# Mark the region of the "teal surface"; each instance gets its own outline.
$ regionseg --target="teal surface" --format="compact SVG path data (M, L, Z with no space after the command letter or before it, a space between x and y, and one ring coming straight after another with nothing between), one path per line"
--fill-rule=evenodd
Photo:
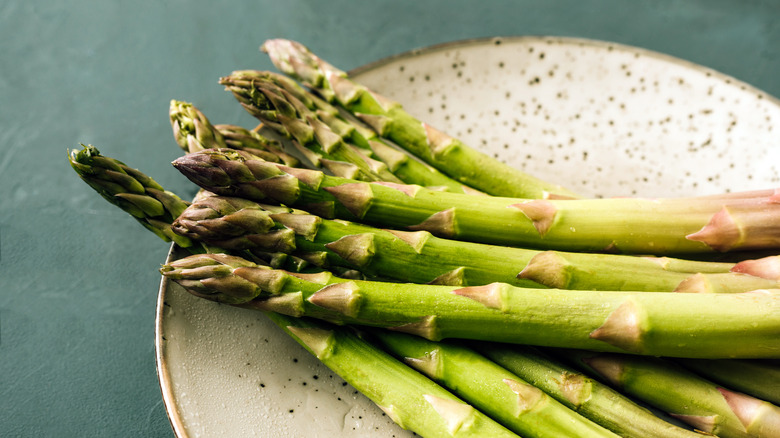
M608 40L663 52L712 67L780 97L780 2L706 0L684 1L391 1L192 1L4 0L0 2L0 314L0 437L172 437L162 401L154 364L154 315L159 278L157 271L168 247L80 182L66 161L66 150L84 142L147 173L169 189L189 198L195 191L169 164L180 153L171 136L167 113L169 99L192 101L217 123L235 123L250 127L255 123L217 83L218 78L238 68L273 69L258 47L266 38L279 37L299 40L336 65L348 69L400 52L446 41L501 35L558 35Z

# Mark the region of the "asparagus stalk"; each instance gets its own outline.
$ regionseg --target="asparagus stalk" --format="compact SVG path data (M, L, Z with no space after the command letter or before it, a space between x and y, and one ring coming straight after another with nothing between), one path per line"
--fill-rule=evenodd
M780 436L780 408L768 402L721 387L696 375L673 363L659 358L640 358L629 355L607 354L598 354L582 351L564 351L560 353L569 359L581 362L584 366L593 371L624 392L662 410L704 432L725 438L734 437L773 437Z
M571 410L536 387L472 350L452 342L433 342L414 336L383 330L370 332L378 339L380 344L392 354L441 385L452 390L455 394L489 416L521 436L561 438L566 437L614 437L618 436Z
M228 124L217 124L214 129L220 132L225 139L228 148L246 150L255 155L262 157L263 151L275 155L278 159L271 159L266 161L280 162L289 167L301 167L301 163L299 159L285 151L279 143L262 135L258 132L254 130L248 130L240 126Z
M367 161L327 125L319 120L316 114L297 98L271 81L261 72L243 71L220 80L248 112L270 127L275 128L279 134L291 137L297 145L309 150L314 165L324 167L337 175L364 181L383 181L402 182L389 171L386 166L371 167Z
M309 316L346 323L389 328L434 340L457 338L613 352L628 352L645 355L696 358L779 358L780 352L780 290L764 290L735 294L663 294L643 292L604 292L517 288L503 283L467 287L406 284L301 276L277 270L256 269L228 256L203 255L189 257L163 266L161 272L193 293L211 299L297 316Z
M283 123L277 123L277 112L260 109L273 106L273 102L263 98L266 92L276 90L277 99L285 96L292 97L288 102L298 111L298 115L304 114L307 119L302 121L308 124L316 131L322 129L322 122L345 143L355 150L354 156L348 157L365 163L385 180L438 188L458 193L473 193L477 192L448 177L429 165L424 164L399 148L395 148L359 121L304 89L287 77L270 72L252 71L238 71L219 80L248 110L262 120L271 121L271 126L276 126L279 133L285 135L300 131L300 127L293 126L293 131L286 129Z
M227 145L224 138L221 134L210 122L200 110L189 103L172 99L169 106L169 117L173 132L175 141L184 151L189 153L212 148L226 148Z
M269 313L271 319L325 365L374 402L398 425L426 437L513 437L517 436L472 406L462 401L443 388L363 339L348 328L328 326L320 322Z
M194 202L174 221L173 228L176 233L223 248L238 249L269 249L311 255L311 262L325 269L331 266L341 266L359 270L369 276L413 283L430 283L469 286L500 282L526 287L551 287L560 289L711 292L743 292L756 289L780 287L777 281L750 275L727 272L735 264L704 262L692 262L681 259L660 259L620 255L539 251L450 240L436 237L425 231L407 232L380 229L348 221L323 219L300 210L263 205L241 198L213 196ZM678 272L686 269L692 272Z
M178 145L186 152L190 153L212 148L221 148L246 149L254 155L267 161L281 163L293 167L299 166L300 160L286 153L278 143L259 134L234 125L225 124L221 125L213 125L209 120L200 110L190 103L171 99L169 110L169 115L174 137Z
M135 169L131 168L118 160L101 155L98 149L91 145L82 145L82 150L69 150L68 156L71 166L84 181L105 199L128 213L143 226L166 242L172 241L184 248L198 246L191 239L172 232L171 225L173 220L181 214L189 204L174 194L166 190L150 177Z
M445 390L344 328L332 328L318 322L269 313L269 317L298 342L315 355L328 367L373 401L399 425L424 436L516 436L472 407L462 402ZM166 234L169 227L164 226L165 217L161 215L148 216L148 212L156 210L147 206L161 204L157 199L163 188L141 172L130 168L116 160L102 156L93 146L84 146L83 151L71 151L69 157L74 168L84 180L106 199L132 215L148 229L169 242ZM166 207L187 204L171 193L165 193ZM258 269L268 269L247 261L246 265ZM174 235L182 242L190 242L187 238ZM197 245L188 245L188 250L197 251ZM128 192L133 195L126 202Z
M474 342L473 346L478 351L527 382L539 388L573 410L621 436L628 438L653 438L658 437L677 438L686 438L701 437L701 434L684 429L663 420L635 402L611 388L529 346Z
M514 169L417 119L405 111L399 103L390 100L352 81L347 74L317 57L301 44L287 40L276 39L266 41L262 47L277 68L312 88L326 100L337 103L363 120L384 137L388 138L439 170L466 185L496 196L522 197L535 199L553 196L576 197L573 193L557 185L547 183L537 178Z
M700 375L717 383L752 396L780 406L780 363L763 360L723 360L679 359L678 363Z
M142 225L166 242L173 242L192 253L215 252L228 252L248 258L254 262L276 268L283 268L297 273L311 266L309 262L299 257L280 252L273 252L259 248L235 248L231 251L199 240L194 240L171 231L173 220L182 214L190 204L171 192L164 189L151 178L139 170L131 168L115 159L101 155L95 147L84 145L81 151L69 151L69 160L74 169L84 181L99 193L102 197L131 215ZM195 197L195 204L214 195L200 190Z
M419 186L388 183L370 183L330 176L314 170L292 169L264 161L242 151L210 149L182 156L172 164L188 178L205 189L225 196L237 196L260 201L269 199L327 217L337 217L389 228L427 231L442 237L491 244L571 251L604 251L643 254L674 254L770 248L776 248L780 242L780 229L774 219L780 212L780 205L771 196L751 197L643 199L637 198L571 200L532 200L468 195L432 191Z

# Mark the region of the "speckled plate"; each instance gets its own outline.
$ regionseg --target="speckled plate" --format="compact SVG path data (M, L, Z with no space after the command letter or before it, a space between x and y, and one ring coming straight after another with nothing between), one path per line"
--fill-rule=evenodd
M611 43L556 37L515 37L456 42L405 53L354 70L353 78L401 103L415 116L518 168L590 196L664 196L705 194L772 187L778 184L777 162L780 157L780 138L773 127L780 119L778 100L746 84L709 69L654 52ZM157 320L157 359L163 398L177 437L219 436L338 437L366 436L391 437L411 436L289 338L260 313L233 308L192 297L176 285L163 281L160 289Z

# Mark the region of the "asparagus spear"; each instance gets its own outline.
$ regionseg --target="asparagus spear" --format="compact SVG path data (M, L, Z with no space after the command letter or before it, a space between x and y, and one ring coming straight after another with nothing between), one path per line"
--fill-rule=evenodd
M93 145L82 145L82 150L69 150L68 156L71 166L84 181L105 199L128 213L143 226L166 242L172 241L184 248L198 246L188 238L175 233L171 229L172 221L181 214L189 204L174 194L166 190L151 178L115 159L103 156Z
M198 240L193 240L172 231L172 221L182 214L190 204L171 192L164 189L150 177L138 170L128 166L115 159L101 155L95 146L83 146L83 150L69 150L69 160L71 165L81 178L105 199L131 215L142 225L166 242L173 242L193 253L212 252L231 252L223 248ZM233 254L249 258L253 261L276 268L283 268L296 272L302 271L309 266L309 262L299 257L279 252L273 252L258 248L234 248ZM202 191L196 195L194 202L199 202L213 195Z
M182 156L172 164L188 178L205 189L225 196L237 196L260 201L269 199L320 215L364 222L383 227L414 230L425 230L442 237L493 244L573 251L604 251L646 254L673 254L739 250L777 247L780 242L780 229L773 218L780 212L780 205L771 196L751 197L642 199L532 200L468 195L432 191L418 186L387 183L370 183L330 176L314 170L292 169L264 161L242 151L211 149Z
M473 347L487 357L529 383L544 391L568 407L623 437L634 438L676 437L681 438L701 437L701 434L684 429L663 420L635 402L607 386L529 346L474 342Z
M425 436L516 436L472 407L462 402L445 390L344 328L329 327L320 322L269 313L269 317L297 341L314 354L327 366L358 390L375 402L400 426ZM70 151L69 157L74 168L84 180L106 199L124 210L165 241L170 241L167 235L170 223L165 227L166 215L156 214L148 216L158 208L148 207L163 203L157 200L163 188L139 171L129 168L117 160L102 156L93 146L84 146L83 151ZM186 203L167 191L164 197L166 206L177 210ZM246 265L258 269L268 269L247 261ZM197 245L187 245L188 250L198 251ZM174 235L184 244L190 241L186 238ZM172 214L166 209L167 218Z
M763 360L722 360L680 359L678 363L704 377L722 385L772 403L780 406L780 363Z
M274 90L275 100L283 98L295 108L299 116L305 115L305 123L311 126L315 133L324 130L322 123L354 150L353 156L345 158L357 160L359 166L364 162L385 181L403 182L428 187L435 187L458 193L473 193L477 192L448 177L432 167L412 158L410 154L392 146L356 119L344 114L337 108L310 93L288 78L271 72L245 70L234 72L229 76L220 79L220 83L226 86L250 113L265 121L270 121L281 135L288 135L301 130L300 126L292 126L292 130L286 128L285 123L278 123L278 112L271 110L269 106L275 106L273 100L264 98L265 94ZM312 161L317 161L321 155L316 147L309 155L316 154ZM332 136L329 131L320 136ZM296 123L287 119L288 125Z
M259 248L296 252L299 256L312 255L311 261L323 268L342 266L358 270L370 276L408 282L459 285L482 285L494 282L502 282L525 287L552 287L561 289L711 292L741 292L757 289L778 287L778 282L756 276L727 272L735 264L687 261L682 259L658 259L621 255L547 252L481 244L438 238L425 231L407 232L380 229L348 221L323 219L300 210L263 205L241 198L213 196L194 202L173 223L174 232L224 248L239 249ZM678 272L686 268L692 272Z
M446 134L418 120L403 110L402 106L350 80L346 73L320 59L299 43L287 40L275 39L266 41L262 47L277 68L312 88L328 101L337 103L356 115L371 126L382 136L388 138L439 170L464 184L492 195L530 198L535 199L553 196L576 197L573 193L557 185L547 183L537 178L514 169Z
M227 145L223 136L214 127L201 111L189 103L172 99L169 106L169 118L173 130L174 138L179 146L186 152L194 152L211 148L226 148Z
M163 266L161 272L193 293L210 299L298 316L310 316L339 322L389 328L435 340L458 338L558 347L676 357L703 358L779 358L780 353L780 290L764 290L735 294L663 294L643 292L604 292L517 288L503 283L468 287L406 284L301 276L278 270L255 269L242 260L226 256L203 255L188 257Z
M275 141L267 138L256 132L250 131L235 125L213 125L201 111L190 103L171 99L169 110L169 116L175 140L180 147L186 152L194 152L212 148L221 148L246 149L254 155L271 162L283 163L294 168L300 164L299 160L283 151L282 147Z
M278 160L272 159L267 161L281 162L287 166L294 167L300 167L301 163L299 159L285 151L281 145L276 141L265 137L255 130L248 130L240 126L228 124L217 124L214 128L222 134L228 147L234 149L246 150L251 153L262 157L259 153L266 151L276 156Z
M383 181L402 182L385 167L372 168L367 161L327 125L319 120L314 112L298 99L266 78L262 72L245 71L220 80L221 84L225 85L248 112L269 126L276 129L279 134L291 137L297 145L310 151L315 165L321 165L337 175L364 181Z
M580 362L626 393L648 403L693 426L698 430L725 438L734 437L773 437L780 436L780 408L768 402L721 387L696 375L673 363L659 358L640 358L629 355L607 354L595 354L588 351L561 351L562 355L572 360Z
M348 327L327 326L320 322L296 318L269 312L270 318L325 365L374 402L398 425L425 437L517 437L512 433L470 405L460 400L446 390L357 335Z
M522 436L561 438L566 437L614 437L618 436L569 409L536 387L472 350L452 342L431 342L415 336L383 330L377 330L371 332L388 351L441 385L450 389L457 395L511 430Z

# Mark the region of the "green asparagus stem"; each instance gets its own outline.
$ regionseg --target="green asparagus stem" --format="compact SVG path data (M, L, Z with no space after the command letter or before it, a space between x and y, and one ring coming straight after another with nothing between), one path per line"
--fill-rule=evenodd
M306 114L306 122L316 131L323 130L322 122L345 143L354 149L354 156L346 157L364 162L385 181L400 182L445 190L458 193L479 193L443 174L434 168L415 159L408 153L399 148L395 148L360 121L345 113L309 92L287 77L270 72L252 71L238 71L220 80L249 111L261 120L271 121L270 125L276 127L280 135L287 135L300 131L300 127L292 125L292 130L286 129L283 123L278 122L277 112L260 109L273 104L270 99L264 99L265 93L276 89L275 96L292 96L287 102L296 109L298 115ZM309 151L312 161L316 163L322 155L314 151ZM288 119L288 126L292 122Z
M639 358L631 355L599 354L582 351L568 351L560 351L563 356L583 364L589 369L595 372L625 393L658 408L704 432L725 438L734 437L773 437L780 436L780 408L768 402L721 387L696 375L673 363L659 358Z
M547 183L537 178L516 170L446 134L418 120L403 110L402 106L350 80L345 72L338 69L317 57L301 44L287 40L275 39L266 41L262 47L277 68L312 88L328 101L337 103L356 115L372 127L382 136L388 138L439 170L464 184L492 195L538 199L552 196L577 197L573 193L557 185Z
M224 248L235 249L258 249L293 252L303 257L311 253L311 262L325 269L336 265L358 270L369 276L413 283L430 283L469 286L500 282L526 287L550 287L562 289L613 290L668 292L678 290L688 292L739 292L767 288L780 288L778 281L728 271L734 264L690 261L666 258L662 259L608 254L547 252L450 240L436 237L425 231L412 232L384 230L348 221L323 219L300 210L263 205L241 198L214 196L193 202L174 222L173 229L178 234ZM700 271L717 273L695 273ZM678 272L687 269L691 272Z
M444 387L449 388L459 397L521 436L560 438L565 437L583 438L588 437L614 437L618 436L569 409L536 387L472 350L451 342L433 342L414 336L383 330L377 330L371 332L388 351Z
M611 388L554 359L531 347L527 346L474 342L475 349L522 379L544 391L571 409L623 437L630 438L654 438L658 437L675 438L701 438L702 434L686 430L663 420Z
M772 403L780 406L780 363L763 360L719 360L679 359L678 363L700 375L724 386Z
M297 316L310 316L339 322L389 328L435 340L459 338L600 351L627 352L645 355L696 358L779 358L780 352L780 290L764 290L735 294L664 294L641 292L604 292L517 288L500 282L484 286L461 287L409 284L390 284L381 282L298 276L278 270L255 269L239 259L205 255L189 257L164 266L161 272L195 294L211 299Z
M470 405L460 400L446 390L378 348L362 339L348 328L329 326L319 322L270 313L271 319L324 364L376 404L398 425L426 437L517 437L515 435Z
M105 199L128 213L143 226L166 242L172 241L184 248L198 246L188 238L174 233L171 229L172 221L181 214L189 204L174 194L166 190L151 178L115 159L103 156L93 145L82 145L82 150L69 150L68 156L71 166L84 181Z
M774 218L780 213L780 205L769 196L742 198L735 196L720 198L703 197L658 199L627 198L574 200L532 200L469 195L432 191L419 186L388 183L370 183L330 176L314 170L293 169L264 161L242 151L211 149L189 154L174 161L174 166L195 183L207 190L226 196L237 196L259 201L271 200L327 217L337 217L389 228L428 231L441 237L491 244L571 251L604 251L641 254L674 254L774 248L780 245L780 228Z

